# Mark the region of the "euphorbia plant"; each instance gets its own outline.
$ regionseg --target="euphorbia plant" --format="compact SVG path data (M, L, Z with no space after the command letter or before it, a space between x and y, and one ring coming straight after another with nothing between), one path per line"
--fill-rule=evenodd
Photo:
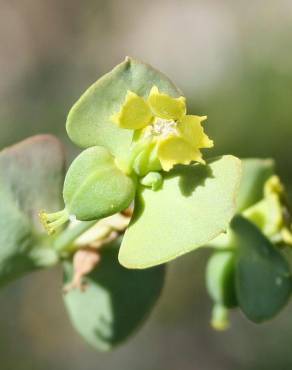
M291 223L282 185L275 175L271 162L256 160L244 161L242 178L241 160L231 155L208 159L202 151L213 146L203 127L206 117L188 114L186 99L168 78L150 66L127 57L126 60L100 79L85 92L69 112L66 128L70 139L84 150L72 163L65 177L63 191L64 207L60 200L63 165L62 151L56 140L48 136L37 137L0 152L0 207L2 230L0 241L0 284L31 270L61 263L64 269L64 300L74 326L89 343L102 350L110 349L130 335L143 320L157 301L163 285L166 263L199 247L212 247L214 251L207 268L207 287L215 302L212 323L215 328L222 329L228 325L228 308L239 306L252 321L262 321L275 315L290 297L291 277L288 264L281 253L282 246L291 243ZM42 231L36 217L41 208L40 218L49 235Z

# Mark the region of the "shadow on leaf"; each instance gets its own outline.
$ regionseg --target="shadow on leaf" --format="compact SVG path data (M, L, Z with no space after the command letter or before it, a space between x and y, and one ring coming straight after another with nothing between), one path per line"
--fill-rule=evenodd
M204 186L207 178L212 178L213 176L211 167L207 165L197 164L190 166L186 166L180 165L175 167L170 173L165 175L165 180L173 178L179 176L179 188L183 196L188 197L192 195L196 188L200 186Z

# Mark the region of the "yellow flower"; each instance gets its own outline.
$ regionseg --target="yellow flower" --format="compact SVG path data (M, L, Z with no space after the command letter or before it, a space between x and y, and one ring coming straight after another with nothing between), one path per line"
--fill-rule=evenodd
M200 149L205 148L209 148L213 146L213 141L205 134L201 123L206 119L206 115L202 117L193 115L186 115L186 102L184 97L174 98L164 93L160 93L157 87L153 85L147 100L128 90L124 103L119 112L112 116L112 121L122 128L126 129L135 130L134 141L133 143L134 147L132 153L137 153L131 158L134 166L139 167L136 172L140 172L144 175L150 171L156 171L162 169L167 172L177 164L188 164L194 161L204 163ZM136 149L143 147L144 144L144 149Z
M264 187L264 198L260 201L243 212L244 216L256 224L273 242L282 244L283 243L287 245L292 245L292 221L290 212L285 197L285 190L278 176L273 175L267 180Z

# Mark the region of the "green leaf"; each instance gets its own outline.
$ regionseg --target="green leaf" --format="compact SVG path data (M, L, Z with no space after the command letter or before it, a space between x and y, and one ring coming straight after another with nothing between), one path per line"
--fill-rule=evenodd
M237 200L237 212L240 212L256 203L263 198L263 190L264 184L275 172L275 165L273 159L245 159L241 161L243 165L242 178L240 188Z
M103 218L118 212L128 207L134 198L136 184L133 178L124 174L115 164L113 157L107 149L98 146L89 148L81 153L74 161L67 172L64 185L64 198L67 209L69 213L75 215L77 219L85 221Z
M101 261L92 273L87 277L85 281L88 285L85 293L78 290L71 291L64 296L66 306L72 322L76 329L87 342L97 349L102 350L108 350L123 341L138 328L150 312L160 295L164 280L165 268L161 266L147 270L142 271L125 269L118 262L117 258L119 243L102 250ZM72 265L69 261L64 264L64 281L66 285L72 278Z
M239 305L244 313L251 321L260 322L271 318L277 314L287 302L290 296L291 290L291 275L288 263L278 250L273 245L261 232L255 225L242 217L236 216L232 222L232 228L236 235L237 240L238 252L236 267L236 289Z
M120 128L112 122L111 116L119 111L123 103L128 90L134 92L140 96L147 97L152 86L156 85L160 91L176 97L180 95L178 89L171 83L167 77L150 66L128 57L127 57L125 61L117 66L110 72L101 78L88 89L81 97L73 107L69 113L67 123L67 132L72 141L77 145L83 148L94 146L103 146L110 150L113 155L118 156L124 155L128 150L132 140L132 135L133 131Z
M57 256L48 244L48 240L42 233L42 229L38 219L38 213L43 206L53 210L61 206L61 192L64 173L64 156L63 149L57 139L48 135L42 135L25 140L0 152L0 271L0 285L20 276L26 272L31 271L42 266L52 265L57 262Z
M164 173L164 182L157 192L140 186L135 203L134 215L124 237L119 255L120 263L129 268L145 268L164 263L206 244L226 230L235 210L235 200L239 184L241 171L240 161L232 156L225 156L209 162L209 165L178 166L168 173Z

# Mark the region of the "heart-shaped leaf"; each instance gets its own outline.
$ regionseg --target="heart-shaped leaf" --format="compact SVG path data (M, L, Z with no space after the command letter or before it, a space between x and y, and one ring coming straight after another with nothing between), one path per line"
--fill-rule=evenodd
M256 203L263 198L263 188L265 183L275 172L275 165L273 159L243 159L242 162L242 178L238 195L237 202L237 211L240 212Z
M232 229L235 234L237 243L238 251L236 266L236 294L238 299L239 305L246 316L251 320L255 322L261 322L271 318L276 315L281 308L287 303L291 293L291 275L288 263L281 254L254 224L240 216L236 216L232 222Z
M119 243L117 241L114 245L106 247L101 253L101 261L90 275L86 278L87 288L83 293L78 290L71 291L65 295L65 303L73 325L86 341L99 350L108 350L123 341L138 328L149 313L158 299L163 285L165 269L161 266L147 270L142 271L125 269L118 262L117 258ZM71 281L73 269L70 262L64 263L64 276L65 284Z
M69 113L67 123L67 131L69 136L74 143L79 146L85 148L93 146L105 146L114 156L123 156L128 150L132 140L132 135L133 131L120 128L112 122L111 116L119 111L123 103L128 90L144 97L148 96L150 89L155 85L163 92L175 97L180 95L178 89L171 83L167 77L150 66L140 62L131 58L126 58L126 60L100 79L85 92L73 107Z
M61 192L64 175L64 153L59 141L50 135L41 135L23 141L0 152L0 274L0 285L39 267L53 264L57 262L57 257L54 251L48 246L48 241L43 234L38 218L38 211L44 207L54 210L61 206Z
M206 244L226 230L235 211L235 199L239 185L241 170L240 161L232 156L226 156L212 161L207 166L198 164L187 166L179 166L164 175L163 185L157 192L146 188L140 187L135 203L135 211L129 227L125 234L119 254L119 262L127 268L145 268L164 263Z

